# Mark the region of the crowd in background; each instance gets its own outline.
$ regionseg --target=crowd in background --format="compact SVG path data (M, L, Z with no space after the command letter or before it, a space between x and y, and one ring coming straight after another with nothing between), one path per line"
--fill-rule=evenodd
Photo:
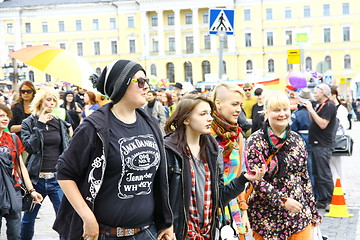
M253 229L254 239L271 239L275 236L285 240L296 233L309 234L312 224L319 224L320 217L316 209L328 210L336 177L344 177L341 166L341 157L330 156L335 135L345 134L352 126L352 121L360 121L360 99L352 99L347 96L339 96L337 87L320 84L313 89L304 88L297 92L273 91L248 83L241 86L220 83L212 93L212 99L195 90L189 93L185 92L181 83L177 83L170 89L151 89L145 77L145 72L140 65L134 63L126 91L122 92L114 87L113 79L104 82L99 91L110 95L106 97L79 87L65 88L46 87L39 90L31 81L23 81L15 91L0 92L1 114L10 119L4 132L16 133L22 146L19 153L26 164L33 187L28 183L29 188L42 196L33 194L37 202L48 195L58 215L63 193L68 197L67 208L71 205L79 215L87 210L78 205L81 195L69 196L74 192L85 191L74 187L74 179L82 179L80 172L86 167L72 164L71 156L79 157L81 164L93 163L85 157L103 145L116 153L110 153L110 159L121 153L112 142L112 135L131 137L134 132L140 133L135 137L164 148L171 159L167 159L170 171L170 205L165 204L162 210L147 204L149 215L145 224L148 233L156 234L156 230L152 229L150 209L163 217L157 223L163 227L162 239L173 239L171 235L174 231L178 239L195 239L198 234L209 240L214 236L212 222L207 215L219 214L220 218L233 218L240 240ZM180 188L175 169L183 162L190 163L186 167L190 174L181 176L189 182L201 181L208 190L185 184L181 187L189 195L179 203L179 192L175 189ZM95 225L93 215L85 221L83 237L98 236L91 228L98 227L101 234L111 230L111 221L106 221L106 214L95 211L96 219L100 218L104 224ZM38 204L33 212L24 212L21 222L21 234L21 239L33 239L36 215L42 205ZM220 161L223 166L222 182L212 183L206 176L213 173L214 164L206 161L210 156ZM162 150L157 150L160 158L149 167L150 175L160 170L161 178L166 177L164 171L166 159ZM207 129L199 131L196 121L200 121L200 115L195 118L190 117L198 111L198 106L202 107L207 115ZM87 146L81 149L86 156L80 157L78 147L74 142L66 152L75 130L75 137L83 144L91 138L94 150ZM263 163L268 167L263 181L241 173L254 169L259 173ZM81 182L80 186L93 188L91 199L99 192L99 199L105 199L107 192ZM166 207L171 207L174 213L180 213L173 218L186 224L182 226L173 221L173 229L167 230L171 223L170 211ZM243 194L246 181L252 181L253 191L247 200ZM211 187L214 192L228 192L230 197L212 197L205 194ZM145 97L146 101L135 101L128 91ZM55 227L60 234L64 234L64 227L58 218ZM95 133L110 139L110 146L96 138ZM138 126L130 125L134 117L144 119ZM149 195L147 201L166 201L166 199ZM199 202L198 192L204 193L208 202ZM218 201L229 202L217 212ZM124 133L114 129L118 126L131 129ZM110 129L111 135L102 135L104 126ZM164 187L157 180L149 177L158 188ZM124 64L133 64L121 61L117 66L121 70ZM60 155L62 165L56 167ZM231 189L222 187L233 183ZM153 128L152 123L157 125L159 132ZM17 228L8 224L8 230ZM97 206L106 208L100 201ZM12 112L1 110L4 106ZM178 205L185 204L185 211ZM301 190L295 186L307 186ZM104 158L99 151L98 159ZM106 185L112 180L104 179ZM298 183L286 185L287 181ZM59 168L61 177L56 177ZM161 142L165 136L165 147ZM116 177L116 173L112 171L112 178ZM184 228L190 232L184 235ZM122 121L119 126L115 119ZM115 221L122 224L124 219ZM82 228L76 219L77 227ZM94 179L103 179L94 175ZM111 101L110 105L102 106ZM107 209L108 214L113 210ZM202 213L198 216L199 208ZM208 137L200 138L204 134ZM206 151L201 148L207 146ZM129 197L124 194L123 199Z

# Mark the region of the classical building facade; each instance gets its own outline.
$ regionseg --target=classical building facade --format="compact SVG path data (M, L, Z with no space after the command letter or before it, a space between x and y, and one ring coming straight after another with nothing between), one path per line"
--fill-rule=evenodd
M100 71L107 63L120 58L132 59L141 63L146 69L149 75L154 75L161 79L168 79L172 82L180 82L189 81L194 83L210 79L218 79L219 65L219 36L208 34L209 24L209 9L214 8L234 9L235 13L234 36L225 36L223 55L223 79L237 80L242 79L258 79L268 76L285 79L290 69L326 72L340 84L347 85L360 71L360 32L355 30L360 28L360 2L356 0L344 0L338 1L320 0L316 1L298 0L287 1L279 0L168 0L126 0L122 1L88 0L46 0L40 1L19 0L0 2L0 62L2 66L10 61L7 55L9 51L16 50L27 46L42 45L56 46L74 52L88 60L94 68ZM302 49L302 65L288 65L288 52L292 49ZM29 67L30 78L40 82L54 80L37 70Z

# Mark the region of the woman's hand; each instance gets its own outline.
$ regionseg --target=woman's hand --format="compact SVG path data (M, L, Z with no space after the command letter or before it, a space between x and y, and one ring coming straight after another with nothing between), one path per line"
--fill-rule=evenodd
M38 120L43 123L47 123L49 121L53 119L53 116L51 112L48 112L48 109L46 108L42 110L39 115Z
M291 212L293 213L297 213L300 212L303 207L303 205L299 202L298 201L291 198L286 198L284 204L285 209L286 209Z
M255 165L253 169L244 174L244 175L249 181L262 180L263 177L266 172L266 165L264 164L262 164L262 168L261 169L257 166Z
M35 191L32 191L30 195L33 199L35 203L41 203L43 200L43 198L41 194Z
M246 211L242 211L242 221L245 232L245 234L246 236L250 234L251 232L251 228L250 223L248 217L247 211L245 210Z
M90 210L88 216L84 217L83 220L83 235L82 235L85 240L96 240L98 239L99 231L99 226L97 221L94 215Z

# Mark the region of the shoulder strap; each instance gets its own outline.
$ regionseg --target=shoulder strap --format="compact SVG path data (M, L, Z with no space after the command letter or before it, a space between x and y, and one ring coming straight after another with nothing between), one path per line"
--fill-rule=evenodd
M24 180L21 167L20 163L19 154L18 143L17 139L17 135L14 133L10 134L12 135L12 137L14 144L16 148L16 159L19 169L20 169L21 177L22 182L24 183Z
M281 148L285 143L287 141L284 141L273 154L270 155L267 160L266 163L267 167L269 165L272 158L278 153ZM249 197L254 188L253 187L251 184L245 194L245 199L247 200Z

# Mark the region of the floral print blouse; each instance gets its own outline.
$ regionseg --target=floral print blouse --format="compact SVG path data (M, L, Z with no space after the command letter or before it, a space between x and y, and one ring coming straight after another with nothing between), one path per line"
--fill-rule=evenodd
M310 224L319 222L321 218L315 206L315 202L307 170L307 154L304 141L296 132L289 131L289 135L284 144L274 158L276 158L275 161L283 161L282 164L285 174L274 173L271 177L268 171L264 176L263 180L252 182L254 189L249 197L248 202L249 207L248 214L252 229L265 239L287 239L293 234L302 231ZM256 132L247 139L246 158L247 167L251 169L256 165L260 167L262 163L266 164L266 161L271 154L271 148L269 143L266 139L263 128ZM292 198L300 202L303 206L302 210L298 213L291 213L281 206L283 202L282 198Z

